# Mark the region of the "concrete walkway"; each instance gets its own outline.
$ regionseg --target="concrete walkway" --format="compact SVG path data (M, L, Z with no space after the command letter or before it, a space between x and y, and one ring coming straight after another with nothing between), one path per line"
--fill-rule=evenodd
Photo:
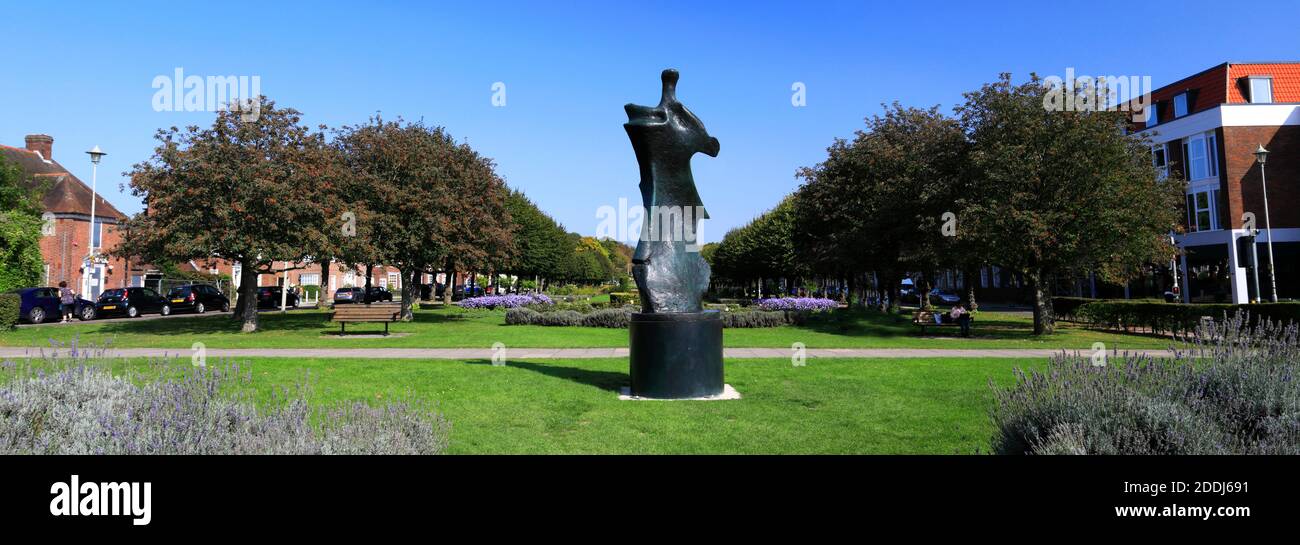
M204 351L207 358L307 358L456 360L491 359L495 352L489 348L438 349L434 348L316 349L221 349L209 348ZM809 358L1043 358L1063 352L1058 349L911 349L897 348L875 349L821 349L809 348L804 355ZM506 360L551 359L628 358L628 348L506 348L505 353ZM111 357L191 357L193 350L179 348L115 348L108 351ZM739 359L770 358L791 358L793 351L785 348L728 348L723 351L726 358ZM41 355L43 349L0 347L0 358L21 358ZM1172 355L1169 350L1136 350L1125 352L1129 354L1145 353L1155 357L1168 357ZM1069 350L1068 353L1090 354L1089 350ZM52 349L44 348L44 354L52 354Z

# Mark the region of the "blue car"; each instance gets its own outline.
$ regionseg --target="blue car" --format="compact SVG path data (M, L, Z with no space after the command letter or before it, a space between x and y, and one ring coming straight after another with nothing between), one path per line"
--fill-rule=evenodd
M60 321L62 317L62 311L58 288L41 287L43 288L22 288L9 292L20 295L21 299L20 320L30 323L40 323L50 321ZM77 298L74 314L78 319L85 321L96 319L96 312L94 303L85 299Z

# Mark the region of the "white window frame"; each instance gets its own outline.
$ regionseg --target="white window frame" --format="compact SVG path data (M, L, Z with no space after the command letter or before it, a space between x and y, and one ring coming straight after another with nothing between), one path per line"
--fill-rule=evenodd
M1159 179L1163 180L1167 178L1169 170L1168 163L1168 146L1164 143L1152 145L1152 157L1153 163L1159 174Z
M1274 99L1274 91L1273 78L1270 76L1249 76L1247 78L1248 102L1256 104L1264 104L1273 103ZM1256 96L1256 83L1262 83L1267 84L1267 95L1266 100Z
M1210 165L1213 158L1209 148L1214 137L1212 133L1201 133L1193 135L1184 140L1187 153L1187 167L1188 181L1195 181L1210 178L1212 170L1218 170Z
M1190 188L1187 193L1191 201L1188 212L1188 228L1194 232L1216 230L1220 229L1217 206L1219 188L1208 184ZM1208 214L1208 225L1201 225L1200 218L1201 213ZM1206 200L1206 205L1202 207L1200 201L1202 195Z

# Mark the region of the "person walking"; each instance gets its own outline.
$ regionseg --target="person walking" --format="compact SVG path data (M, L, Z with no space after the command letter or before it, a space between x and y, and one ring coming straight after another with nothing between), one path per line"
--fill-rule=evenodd
M62 314L62 323L66 323L71 322L75 311L76 294L68 286L66 281L59 282L59 291Z
M960 326L961 337L970 337L970 323L971 319L969 311L966 310L964 303L960 302L952 308L949 314L952 319Z

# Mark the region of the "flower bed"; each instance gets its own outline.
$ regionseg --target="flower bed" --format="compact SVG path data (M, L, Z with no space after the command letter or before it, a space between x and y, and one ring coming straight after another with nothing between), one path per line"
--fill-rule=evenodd
M757 300L756 305L763 311L789 311L793 310L804 311L829 311L839 307L838 301L824 298L792 297L788 298L770 298Z
M493 309L502 308L509 309L535 305L552 305L553 301L547 296L543 294L511 294L509 295L497 295L476 297L462 300L458 303L461 307L469 309Z

